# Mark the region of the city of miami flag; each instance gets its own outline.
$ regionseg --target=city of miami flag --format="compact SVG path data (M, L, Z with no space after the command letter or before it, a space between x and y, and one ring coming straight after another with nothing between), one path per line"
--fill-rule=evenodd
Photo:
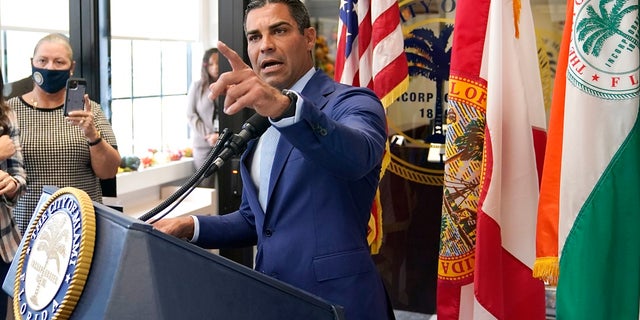
M556 298L556 317L563 320L584 319L639 319L640 278L640 138L638 117L640 84L639 67L640 62L639 43L640 25L637 0L587 0L567 2L566 22L560 52L549 126L549 137L542 179L537 228L537 258L534 270L536 276L557 287Z
M404 40L402 32L398 2L394 0L340 0L336 62L334 79L345 84L356 86L366 87L373 90L381 101L385 109L407 90L409 81L407 60L404 49ZM377 254L382 244L383 231L382 226L382 209L378 190L372 206L368 238L372 254ZM390 161L390 151L387 143L380 176L382 177Z
M455 24L449 88L449 108L447 115L446 154L440 255L438 273L437 304L437 316L439 320L476 319L545 319L545 294L543 281L533 277L532 271L535 260L535 228L539 190L539 182L546 139L546 120L532 15L529 2L498 0L458 1Z

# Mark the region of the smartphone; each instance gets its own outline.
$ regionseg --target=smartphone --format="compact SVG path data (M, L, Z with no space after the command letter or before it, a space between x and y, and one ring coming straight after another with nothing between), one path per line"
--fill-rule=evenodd
M84 110L84 96L86 92L87 84L85 79L81 78L69 78L66 83L66 96L64 104L64 115L68 116L69 112L79 110Z

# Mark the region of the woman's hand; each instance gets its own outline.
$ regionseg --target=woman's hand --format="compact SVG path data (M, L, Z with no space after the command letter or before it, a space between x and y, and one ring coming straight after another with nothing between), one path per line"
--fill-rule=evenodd
M209 134L205 136L205 140L207 141L210 146L214 146L218 140L219 137L219 133L218 132L214 132L216 133Z
M89 99L88 94L84 94L84 110L80 111L74 111L70 112L67 118L68 123L79 127L87 139L87 141L92 142L98 139L100 136L94 122L94 118Z
M14 142L8 134L7 134L0 136L0 161L6 160L7 159L14 155L16 151L15 144Z
M14 195L17 190L19 189L19 185L18 182L5 171L0 170L0 195Z

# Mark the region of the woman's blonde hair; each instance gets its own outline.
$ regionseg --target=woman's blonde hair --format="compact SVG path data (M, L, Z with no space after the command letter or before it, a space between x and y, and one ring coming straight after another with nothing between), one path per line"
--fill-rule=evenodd
M33 55L35 56L36 53L41 44L45 42L58 43L59 43L65 46L68 52L69 56L68 58L72 61L73 61L73 50L71 46L69 38L65 35L60 33L52 33L45 36L38 41L34 49Z

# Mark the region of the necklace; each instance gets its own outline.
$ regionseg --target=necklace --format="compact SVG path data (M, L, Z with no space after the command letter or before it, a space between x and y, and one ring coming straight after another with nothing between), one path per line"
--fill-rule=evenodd
M40 109L47 109L54 108L62 104L58 104L54 103L53 106L54 107L44 106L40 106L39 103L37 96L33 93L30 95L32 95L30 99L30 104L34 107Z

